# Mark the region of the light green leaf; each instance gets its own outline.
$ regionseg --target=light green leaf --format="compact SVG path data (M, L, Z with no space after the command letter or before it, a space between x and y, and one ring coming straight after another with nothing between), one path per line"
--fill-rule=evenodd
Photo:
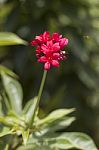
M64 117L58 120L56 120L53 122L49 124L43 124L43 126L41 128L40 134L43 135L47 133L51 133L55 131L57 131L61 129L65 129L63 128L67 129L65 128L67 127L76 119L73 117L66 117L68 116Z
M29 107L27 107L28 108L25 115L26 115L26 121L27 123L31 123L34 112L34 109L37 102L37 97L33 98L33 100L31 100L32 103L31 103L31 105L29 105L29 102L27 106L29 106ZM26 108L26 107L25 108Z
M24 130L22 131L23 143L26 147L26 145L29 137L29 129L25 131Z
M3 128L0 132L0 137L2 137L9 134L13 134L13 130L9 129L11 128L4 127Z
M57 130L65 128L69 126L70 124L71 126L71 124L75 119L75 117L63 117L65 118L55 121L55 123L54 123L50 126L50 130L56 131Z
M0 94L0 116L3 116L4 115L2 105L2 98Z
M25 105L23 109L23 114L26 114L29 110L29 109L33 103L34 98L33 98L29 100Z
M7 117L12 119L14 123L14 126L18 125L20 128L20 126L25 128L25 122L24 117L17 114L15 112L10 110L5 118Z
M83 133L77 132L67 132L69 133L65 133L60 136L56 137L57 138L53 138L57 141L51 146L53 147L63 149L69 149L73 148L81 150L98 150L95 145L92 139L87 135Z
M32 144L28 144L30 145L22 146L19 147L15 150L34 150L34 145ZM38 148L38 150L39 150L39 149Z
M74 147L69 141L65 139L59 138L60 139L55 139L57 140L53 142L55 143L51 145L53 149L60 149L58 150L62 149L65 149L66 150L74 148Z
M12 130L18 130L18 132L21 128L25 128L25 126L26 128L25 123L22 117L18 116L17 116L13 113L12 112L10 113L6 116L0 117L0 123L1 123L6 126L12 128L14 129Z
M4 73L5 72L1 72L2 79L4 87L10 102L12 110L16 112L17 114L21 114L22 108L22 103L23 95L21 86L18 81L13 78L12 78Z
M31 145L21 146L15 150L55 150L51 148L49 144L49 146L45 146L41 144L42 145L37 145L29 144Z
M2 71L8 75L9 75L15 78L18 78L18 76L13 72L7 68L1 65L0 66L0 74Z
M3 116L5 117L0 117L0 123L2 123L7 126L11 127L15 125L16 125L17 122L18 124L18 119L14 118L16 117L13 117L9 116L11 117L7 116Z
M6 144L4 150L9 150L9 144Z
M5 93L3 91L2 96L2 103L5 103L1 105L6 107L5 108L5 109L2 110L6 113L10 110L11 110L10 104L8 99Z
M27 45L27 42L23 40L15 34L10 32L0 32L0 46L4 46L13 45L19 45L20 44Z
M60 109L56 110L50 113L48 116L43 119L39 120L37 124L41 126L43 124L48 124L54 122L54 121L59 119L67 115L75 110L76 109Z
M31 143L30 145L26 145L26 147L31 145L32 146L30 149L31 150L32 147L33 149L34 150L36 150L35 148L39 148L37 150L41 150L45 150L45 148L51 150L58 150L62 149L67 150L71 149L86 150L98 150L95 145L92 139L87 135L83 133L77 132L66 132L68 133L64 133L60 135L59 134L53 135L53 134L49 136L48 135L43 137L38 137L40 138L35 137L38 139L38 142L34 143L33 139L31 139ZM17 149L20 150L22 149Z

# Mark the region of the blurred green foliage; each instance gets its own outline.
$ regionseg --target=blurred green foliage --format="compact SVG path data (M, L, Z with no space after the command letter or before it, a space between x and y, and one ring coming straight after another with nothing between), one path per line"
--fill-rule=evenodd
M0 32L14 32L25 40L30 41L34 38L34 36L43 32L47 30L51 32L57 32L61 33L69 39L69 45L67 50L69 54L67 61L62 63L60 69L53 69L49 72L48 77L43 95L41 104L42 110L42 116L44 110L46 113L56 108L65 107L69 108L74 106L77 110L75 115L77 119L73 124L68 130L71 131L82 131L86 132L93 137L99 147L99 48L98 50L99 44L99 0L77 0L73 1L67 0L0 0ZM35 54L35 50L29 46L28 47L22 46L10 46L6 47L0 47L0 63L12 69L18 74L23 87L24 97L25 101L33 96L37 95L38 90L42 74L43 66L42 66L36 62Z

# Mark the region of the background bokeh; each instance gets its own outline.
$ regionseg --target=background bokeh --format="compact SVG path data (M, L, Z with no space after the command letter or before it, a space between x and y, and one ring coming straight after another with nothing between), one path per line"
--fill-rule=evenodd
M73 114L76 116L76 121L65 131L80 131L85 132L91 136L99 148L99 0L0 0L0 31L4 32L7 31L15 33L25 40L30 41L37 35L42 33L45 31L50 31L50 33L57 32L61 33L69 39L69 44L66 50L69 54L67 61L62 63L60 68L56 69L51 69L48 74L47 79L42 98L41 105L40 103L42 109L41 112L48 112L56 108L60 108L64 107L68 108L75 107L77 111ZM35 49L29 45L27 46L16 46L0 47L0 63L8 67L18 74L21 83L23 88L24 96L24 104L29 99L37 94L39 88L40 82L43 72L43 66L37 63L35 55Z

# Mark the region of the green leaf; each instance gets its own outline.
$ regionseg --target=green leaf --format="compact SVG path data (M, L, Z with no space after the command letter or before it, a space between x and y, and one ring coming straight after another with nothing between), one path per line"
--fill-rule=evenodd
M66 150L74 148L74 147L68 140L61 138L57 139L56 138L56 143L54 140L54 144L51 145L53 149L65 149Z
M58 120L55 120L55 121L49 124L45 124L41 127L40 134L42 135L43 134L47 134L45 133L49 134L47 133L53 133L51 132L57 131L61 129L65 129L63 128L67 129L65 128L67 127L76 119L73 117L64 117Z
M34 98L33 98L29 100L25 105L23 109L23 114L26 114L29 110L29 109L33 103Z
M65 118L61 118L61 119L56 121L50 126L50 130L56 131L57 130L65 128L69 126L70 124L71 126L71 124L75 119L75 117L63 117Z
M34 109L37 102L37 97L33 98L31 101L32 102L31 105L29 105L29 103L27 104L27 107L28 108L25 115L26 116L26 121L27 123L31 123L31 121L34 113ZM28 107L28 106L30 106ZM26 108L26 107L25 108ZM26 110L26 109L25 110Z
M10 104L8 99L5 93L3 91L2 96L2 103L4 104L2 104L4 108L5 105L5 110L3 107L3 110L5 113L5 114L9 111L11 110Z
M13 78L12 78L4 73L5 72L1 72L2 79L4 87L10 102L12 110L16 112L17 114L21 114L22 108L22 103L23 95L21 86L18 81Z
M60 135L58 134L55 135L51 134L50 136L38 137L38 138L36 137L34 138L37 138L38 142L36 141L35 143L35 140L31 139L31 143L28 143L25 148L27 149L25 150L29 150L29 146L30 148L30 150L32 149L34 150L38 149L36 150L47 150L45 149L52 150L58 150L62 149L67 150L71 149L86 150L98 150L95 145L92 139L87 135L83 133L77 132L66 132L68 133L64 133ZM20 148L17 150L21 150ZM31 147L32 146L34 147Z
M40 144L42 145L37 145L29 144L31 145L21 146L15 150L55 150L51 148L50 145L47 145L47 146Z
M5 117L0 117L0 123L2 123L7 126L11 127L14 126L17 121L16 122L16 118L12 117L5 116L7 117L3 116Z
M10 32L0 32L0 46L4 46L13 45L19 45L20 44L27 45L27 42L23 40L15 34Z
M43 119L39 120L37 124L40 126L43 124L48 124L53 122L67 115L75 110L76 109L60 109L56 110L52 112L46 117Z
M18 78L18 76L13 72L7 68L1 65L0 66L0 74L2 71L8 75L9 75L15 78Z
M22 131L23 143L26 147L26 145L29 137L29 129L25 131L24 130Z
M9 150L9 146L10 145L6 144L4 150Z
M10 112L7 116L1 117L0 118L0 123L2 123L2 124L7 126L11 128L13 128L13 130L18 130L18 131L22 128L23 128L27 127L25 125L25 123L22 117L18 116L15 116L17 115L12 112Z
M3 116L4 115L2 105L2 98L0 94L0 116Z
M15 150L34 150L34 145L32 144L24 146L22 146L19 147ZM38 148L38 150L39 150L39 149Z
M4 92L1 92L0 99L0 116L5 116L3 115L7 114L8 111L12 109L11 108L7 97Z
M0 132L0 137L2 137L9 134L13 134L13 130L9 129L11 128L4 127L3 128Z
M57 148L64 149L68 149L75 148L81 150L98 150L95 145L92 139L87 135L83 133L77 132L67 132L69 133L65 133L60 136L56 137L57 138L53 138L57 141L52 145L52 147Z

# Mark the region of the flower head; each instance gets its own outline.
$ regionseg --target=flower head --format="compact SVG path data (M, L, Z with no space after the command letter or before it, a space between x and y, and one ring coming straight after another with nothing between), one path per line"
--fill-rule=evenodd
M64 60L64 58L65 60L67 56L65 50L64 52L64 48L67 44L68 46L68 39L66 38L62 38L62 35L61 35L57 33L53 33L51 37L49 32L44 32L44 33L40 35L35 37L35 39L31 41L31 45L34 46L36 46L36 55L38 59L38 62L43 63L44 63L44 69L47 70L48 70L52 67L50 66L59 67L60 63L60 61Z

